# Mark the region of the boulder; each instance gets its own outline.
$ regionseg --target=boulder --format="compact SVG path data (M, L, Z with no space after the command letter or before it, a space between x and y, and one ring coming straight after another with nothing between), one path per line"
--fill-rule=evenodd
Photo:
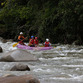
M7 41L8 40L4 39L3 38L2 43L6 43Z
M0 53L3 52L2 47L0 47Z
M40 83L38 79L33 77L32 75L23 75L21 76L14 76L4 77L0 77L0 83Z
M26 70L30 71L30 69L27 65L21 64L17 64L13 66L10 70L11 71L26 71Z
M9 42L13 42L13 39L5 39L1 37L0 36L0 41L3 43Z
M73 42L72 45L81 45L82 44L80 40L77 40Z
M17 75L10 74L6 74L2 77L13 77Z
M0 41L4 40L2 39L4 38L0 37Z
M0 39L0 40L2 43L6 43L7 41L7 40L2 38L1 36Z
M26 61L37 61L38 59L30 53L28 51L20 49L15 49L17 50L14 50L4 54L0 59L0 61L6 61L13 62Z
M7 39L7 42L13 42L13 39Z

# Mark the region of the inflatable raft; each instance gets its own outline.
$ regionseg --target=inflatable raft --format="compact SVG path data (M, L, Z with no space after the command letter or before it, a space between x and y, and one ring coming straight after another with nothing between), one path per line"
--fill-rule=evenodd
M29 47L31 46L21 45L19 44L18 43L17 48L30 50L49 50L54 48L52 47Z

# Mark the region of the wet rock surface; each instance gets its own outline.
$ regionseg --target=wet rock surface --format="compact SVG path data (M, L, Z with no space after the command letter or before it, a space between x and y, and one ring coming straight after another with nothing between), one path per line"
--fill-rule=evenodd
M10 70L11 71L30 71L30 69L27 65L21 64L17 64L13 66Z
M13 39L7 39L7 42L13 42Z
M1 36L0 39L0 40L2 43L6 43L7 41L7 40L2 38Z
M18 50L11 51L7 53L4 54L0 59L0 61L7 61L12 62L25 61L38 61L38 59L30 53L25 50L17 49Z
M3 51L2 47L0 47L0 53L4 52Z
M14 76L4 77L0 77L0 83L40 83L38 79L35 78L31 75L23 75L21 76Z

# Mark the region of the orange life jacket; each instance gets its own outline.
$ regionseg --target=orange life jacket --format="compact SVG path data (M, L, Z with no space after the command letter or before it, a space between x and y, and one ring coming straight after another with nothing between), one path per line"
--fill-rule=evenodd
M24 36L18 36L18 40L23 40L24 38Z
M26 39L23 37L25 36L20 36L22 35L18 36L18 38L19 44L24 45L26 44L22 43L24 42L20 40Z

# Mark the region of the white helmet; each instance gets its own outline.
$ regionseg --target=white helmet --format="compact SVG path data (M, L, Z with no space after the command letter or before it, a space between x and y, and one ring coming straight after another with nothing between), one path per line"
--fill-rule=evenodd
M50 39L46 39L47 43L49 40Z
M24 33L22 32L20 32L20 35Z

